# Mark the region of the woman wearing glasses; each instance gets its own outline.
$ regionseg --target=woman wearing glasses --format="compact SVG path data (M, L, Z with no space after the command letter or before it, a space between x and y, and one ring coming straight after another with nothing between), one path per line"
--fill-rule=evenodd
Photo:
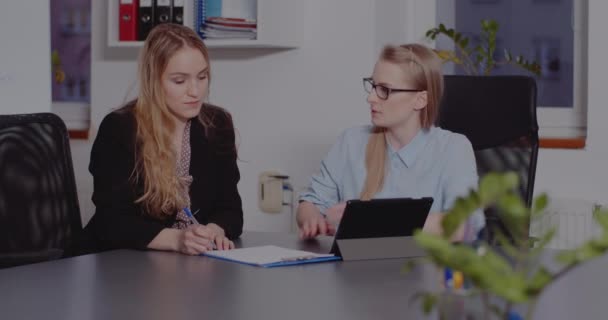
M441 61L430 48L417 44L385 47L375 65L372 77L364 79L364 88L369 93L367 99L370 106L371 125L354 127L344 131L322 162L320 172L312 177L308 190L301 195L297 215L301 238L311 238L316 236L333 234L345 208L345 200L360 199L410 197L433 197L434 202L424 227L427 232L440 233L442 213L448 211L457 197L466 195L470 188L477 188L478 179L474 155L470 142L463 136L434 126L443 89L443 77L441 73ZM454 240L472 240L485 224L483 213L477 212L457 233Z
M89 169L94 179L93 201L97 210L85 229L91 252L115 248L126 248L168 250L194 255L213 249L230 249L235 246L231 240L241 235L243 223L241 201L237 188L239 172L236 162L235 134L231 117L225 110L206 103L210 79L209 55L203 42L192 29L176 24L161 24L153 29L145 41L139 63L139 90L138 98L104 117L92 148Z

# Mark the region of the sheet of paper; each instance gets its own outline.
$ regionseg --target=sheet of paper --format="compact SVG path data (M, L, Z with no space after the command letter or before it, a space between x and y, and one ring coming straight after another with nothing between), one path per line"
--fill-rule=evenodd
M318 254L306 251L296 250L284 248L272 245L265 246L242 248L230 250L212 251L205 253L205 255L228 260L250 264L259 265L264 265L281 262L285 262L309 260L319 258L333 257L333 254Z

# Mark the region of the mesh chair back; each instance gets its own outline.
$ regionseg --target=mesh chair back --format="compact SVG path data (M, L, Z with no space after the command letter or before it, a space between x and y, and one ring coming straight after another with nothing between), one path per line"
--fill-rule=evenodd
M471 141L476 157L478 172L480 177L490 172L516 171L520 179L520 193L529 207L533 199L533 193L538 151L538 127L536 115L536 84L534 78L523 76L472 76L450 75L445 77L445 88L437 124L442 128L463 134ZM488 224L499 223L499 219L491 212L486 212ZM505 226L499 226L502 230Z
M48 113L9 115L0 115L0 267L48 260L71 255L82 228L67 130L63 122L58 116Z

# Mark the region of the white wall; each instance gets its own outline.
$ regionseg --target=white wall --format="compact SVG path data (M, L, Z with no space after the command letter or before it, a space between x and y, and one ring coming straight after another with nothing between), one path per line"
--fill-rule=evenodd
M51 102L50 29L50 9L48 1L2 0L2 7L11 9L0 9L0 114L30 113L41 112L51 112ZM29 27L21 27L26 19Z
M608 118L608 109L606 105L608 98L605 78L608 73L608 44L605 40L604 30L608 27L608 22L603 14L608 8L608 2L601 0L589 0L589 16L588 83L588 98L587 147L583 150L541 150L538 161L537 181L536 186L537 191L546 191L556 196L573 197L591 201L608 202L608 138L608 127L605 122Z
M212 49L211 54L212 80L210 101L223 106L232 113L239 133L239 166L242 178L238 188L243 199L246 230L289 231L289 209L280 214L262 214L257 206L257 177L262 170L277 169L290 176L295 189L301 189L307 184L309 177L318 167L320 161L341 130L349 126L370 122L361 79L371 73L375 62L373 26L374 17L373 4L367 0L307 0L303 14L308 24L302 26L304 37L299 49L282 51L259 49L228 50ZM125 101L125 97L134 81L136 69L136 52L132 50L107 50L105 43L106 35L105 28L106 6L100 1L93 1L92 78L92 123L95 128L105 114ZM92 181L86 169L89 160L90 142L73 142L73 151L84 222L89 219L94 209L91 204Z
M257 176L261 170L278 169L291 176L296 189L304 187L310 174L317 170L320 160L341 130L352 125L368 122L368 113L360 77L370 75L378 48L387 41L400 42L419 40L420 31L408 29L402 33L381 33L375 26L387 25L380 21L388 14L380 9L375 14L373 2L366 0L308 0L303 13L308 22L304 27L305 37L300 49L279 52L259 50L212 50L213 81L211 101L222 105L231 111L240 134L240 166L242 177L239 188L244 201L245 228L249 230L265 230L288 231L289 218L287 212L278 215L262 214L257 207ZM608 91L605 87L604 77L608 72L608 47L605 43L603 32L608 26L603 14L608 11L608 2L601 0L590 0L589 17L589 104L588 141L586 150L540 150L536 186L536 192L546 191L555 196L607 202L608 174L605 165L608 161L608 127L603 123L608 117ZM93 20L92 121L95 127L108 111L122 103L135 77L135 52L114 52L105 49L105 5L98 1L93 1ZM92 182L86 169L89 159L90 142L75 142L73 151L84 221L94 212L90 200ZM407 4L403 17L416 18L416 2ZM409 27L417 24L398 21L397 25ZM389 15L394 19L399 19L399 15Z

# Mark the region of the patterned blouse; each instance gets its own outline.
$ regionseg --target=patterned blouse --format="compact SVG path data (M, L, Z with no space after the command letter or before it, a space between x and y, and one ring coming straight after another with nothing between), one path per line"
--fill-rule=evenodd
M191 120L186 123L182 139L182 145L179 158L177 164L177 175L181 183L181 190L180 190L187 199L188 204L188 208L190 208L190 203L189 192L190 186L193 180L192 176L189 174L189 170L191 158L190 132ZM188 217L183 210L179 210L176 215L175 221L171 228L180 229L184 229L193 223Z

